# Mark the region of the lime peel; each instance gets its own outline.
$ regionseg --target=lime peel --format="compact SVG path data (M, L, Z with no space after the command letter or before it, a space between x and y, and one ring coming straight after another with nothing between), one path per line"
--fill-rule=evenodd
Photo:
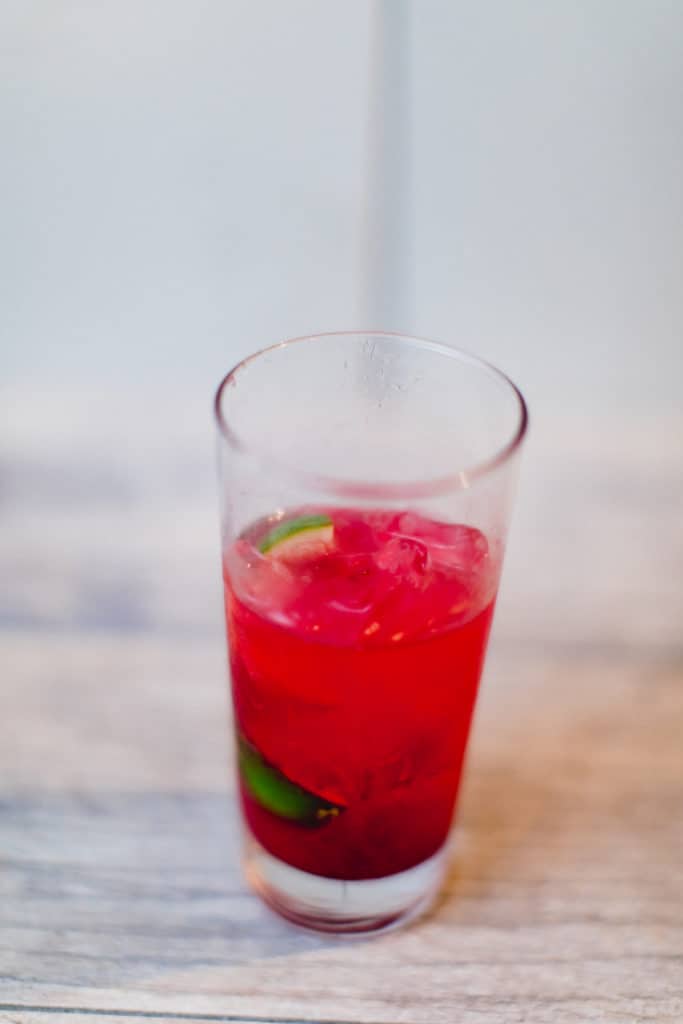
M243 785L253 799L262 807L271 813L299 825L310 827L319 827L327 824L344 810L343 806L323 798L292 781L273 765L262 757L258 750L239 733L237 739L239 772Z
M261 554L281 557L285 554L290 557L296 554L298 550L303 548L307 549L312 541L319 542L325 547L330 547L333 541L334 531L333 523L329 516L322 514L310 514L280 522L270 530L257 546Z

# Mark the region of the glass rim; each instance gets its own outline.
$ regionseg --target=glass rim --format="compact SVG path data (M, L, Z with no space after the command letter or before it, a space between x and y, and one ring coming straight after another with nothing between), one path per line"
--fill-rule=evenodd
M322 332L290 338L259 349L237 362L220 381L214 400L214 413L220 435L237 452L257 457L294 479L313 488L350 497L400 499L437 497L453 491L467 490L476 482L506 463L520 447L527 431L529 418L527 405L520 389L505 373L489 362L454 345L418 336L393 331L354 329ZM509 440L489 457L446 474L422 481L410 480L399 483L381 483L359 480L347 480L317 472L300 469L258 447L253 446L234 429L223 414L222 402L227 387L237 382L238 374L261 357L275 351L287 349L299 343L320 341L333 338L356 338L368 336L401 340L477 368L502 383L512 392L517 404L517 418L515 428Z

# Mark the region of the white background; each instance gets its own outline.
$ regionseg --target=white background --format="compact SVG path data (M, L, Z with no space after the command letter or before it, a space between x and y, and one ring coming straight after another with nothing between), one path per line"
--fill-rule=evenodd
M37 392L89 388L123 396L128 385L183 381L207 393L234 358L260 345L301 332L363 325L375 210L398 180L405 221L401 286L386 313L387 325L453 340L500 361L539 399L588 387L599 401L611 390L638 404L644 392L671 406L679 397L683 328L683 5L674 0L419 2L284 0L74 2L70 0L4 0L0 14L3 82L0 94L2 334L7 387L31 380ZM376 94L384 83L404 111L389 133L389 155L382 164ZM381 32L394 48L382 71Z
M2 435L0 445L17 587L33 572L57 590L22 614L57 623L67 614L63 580L80 558L91 567L116 534L138 562L151 543L185 545L206 575L214 537L211 395L219 378L237 358L260 346L301 333L369 325L400 329L455 342L497 362L523 387L530 401L533 427L522 496L542 491L542 467L533 454L576 434L585 450L614 444L614 423L628 444L648 445L653 421L678 420L683 370L683 4L675 0L429 0L376 2L316 0L4 0L0 9L0 211L0 306ZM99 493L119 501L139 491L141 479L156 496L176 495L144 535L108 511L85 553L81 520ZM105 582L125 605L126 573L103 567ZM533 559L533 535L520 526L520 543ZM191 513L191 498L202 493L201 512Z

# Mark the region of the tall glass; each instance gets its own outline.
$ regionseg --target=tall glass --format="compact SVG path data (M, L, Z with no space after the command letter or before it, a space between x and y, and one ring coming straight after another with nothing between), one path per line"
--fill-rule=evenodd
M528 418L521 393L500 371L459 350L426 340L374 332L350 332L295 339L260 352L234 367L219 386L215 406L219 437L223 572L246 873L251 884L273 908L302 925L335 932L372 931L400 922L422 910L436 894L445 870L447 844L499 580L521 444Z

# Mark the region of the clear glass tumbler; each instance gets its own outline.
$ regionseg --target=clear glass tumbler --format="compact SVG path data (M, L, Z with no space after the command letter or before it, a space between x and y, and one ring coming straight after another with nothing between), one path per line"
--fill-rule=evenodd
M427 340L374 332L346 332L291 340L257 353L234 368L219 386L215 406L219 437L223 572L246 873L251 885L282 915L308 927L335 932L373 931L401 922L427 907L444 876L448 839L499 580L520 449L528 418L520 391L500 371L456 349Z

